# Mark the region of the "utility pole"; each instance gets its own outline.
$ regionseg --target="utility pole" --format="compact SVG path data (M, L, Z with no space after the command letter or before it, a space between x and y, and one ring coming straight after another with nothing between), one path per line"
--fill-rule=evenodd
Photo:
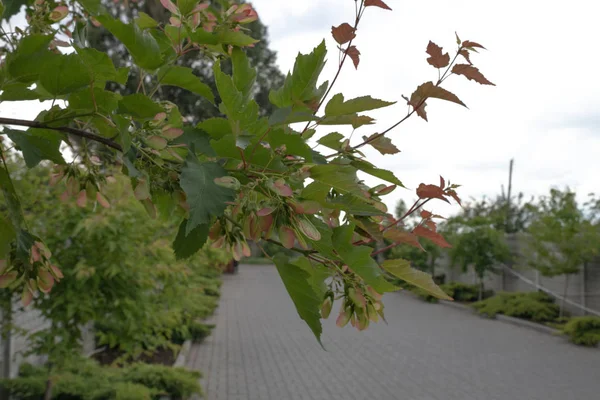
M510 223L511 211L511 201L512 183L513 167L514 163L514 159L510 159L509 172L509 179L508 183L507 200L506 221L505 229L509 230L508 229Z

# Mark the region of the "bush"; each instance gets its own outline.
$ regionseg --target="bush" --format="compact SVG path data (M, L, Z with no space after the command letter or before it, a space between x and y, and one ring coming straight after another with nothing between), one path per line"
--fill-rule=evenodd
M174 399L179 399L202 393L198 380L202 376L199 372L159 365L137 364L124 368L104 367L89 359L84 359L73 363L60 370L52 372L53 387L52 394L52 399L63 400L142 400L158 399L166 394ZM43 398L48 377L48 368L43 366L35 367L24 363L17 378L9 380L0 380L0 386L8 390L12 397L21 400L38 400Z
M562 333L568 336L571 342L579 345L588 346L597 346L600 342L600 317L592 316L587 316L583 317L575 317L570 319L566 324L562 330Z
M553 298L546 294L541 292L521 293L515 293L499 292L498 294L485 300L477 302L471 305L481 314L490 317L494 317L498 314L502 314L541 323L555 321L559 315L559 307L554 302Z
M447 284L441 285L441 288L451 297L456 301L461 302L473 302L478 301L479 290L479 286L475 284L466 284L458 282L452 282ZM494 292L490 290L486 290L483 294L484 299L494 296Z

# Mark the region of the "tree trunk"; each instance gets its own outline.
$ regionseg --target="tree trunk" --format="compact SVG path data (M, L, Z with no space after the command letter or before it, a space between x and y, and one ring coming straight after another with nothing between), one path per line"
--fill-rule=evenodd
M48 377L48 379L46 383L46 386L44 396L44 400L51 400L52 398L52 393L53 383L51 377Z
M478 299L479 301L483 300L483 296L484 286L483 278L480 277L479 280L480 281L479 288Z
M2 378L6 379L10 379L11 359L11 336L12 314L12 300L10 295L7 300L3 298L2 317L2 329L3 365ZM6 388L2 387L0 390L0 400L9 400L10 394Z
M559 316L561 319L564 315L564 310L566 295L567 297L569 278L569 274L565 274L565 280L563 294L561 301L560 308Z

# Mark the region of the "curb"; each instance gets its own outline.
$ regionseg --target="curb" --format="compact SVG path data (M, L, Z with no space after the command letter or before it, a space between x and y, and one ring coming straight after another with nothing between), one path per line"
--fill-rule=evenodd
M183 344L173 366L174 367L185 367L187 359L191 350L192 340L186 340Z

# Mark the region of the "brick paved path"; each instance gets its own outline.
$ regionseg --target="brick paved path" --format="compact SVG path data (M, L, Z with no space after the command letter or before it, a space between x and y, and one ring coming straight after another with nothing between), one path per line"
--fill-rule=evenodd
M238 276L225 276L221 303L213 322L218 324L212 335L203 344L193 347L187 366L201 370L205 374L202 383L208 400L289 400L303 399L346 400L592 400L600 399L600 350L576 347L560 338L497 321L488 320L442 305L432 305L398 293L384 295L388 324L374 324L367 331L360 333L349 327L342 329L335 327L333 318L325 323L323 341L327 351L321 349L307 326L299 319L274 267L240 265Z

